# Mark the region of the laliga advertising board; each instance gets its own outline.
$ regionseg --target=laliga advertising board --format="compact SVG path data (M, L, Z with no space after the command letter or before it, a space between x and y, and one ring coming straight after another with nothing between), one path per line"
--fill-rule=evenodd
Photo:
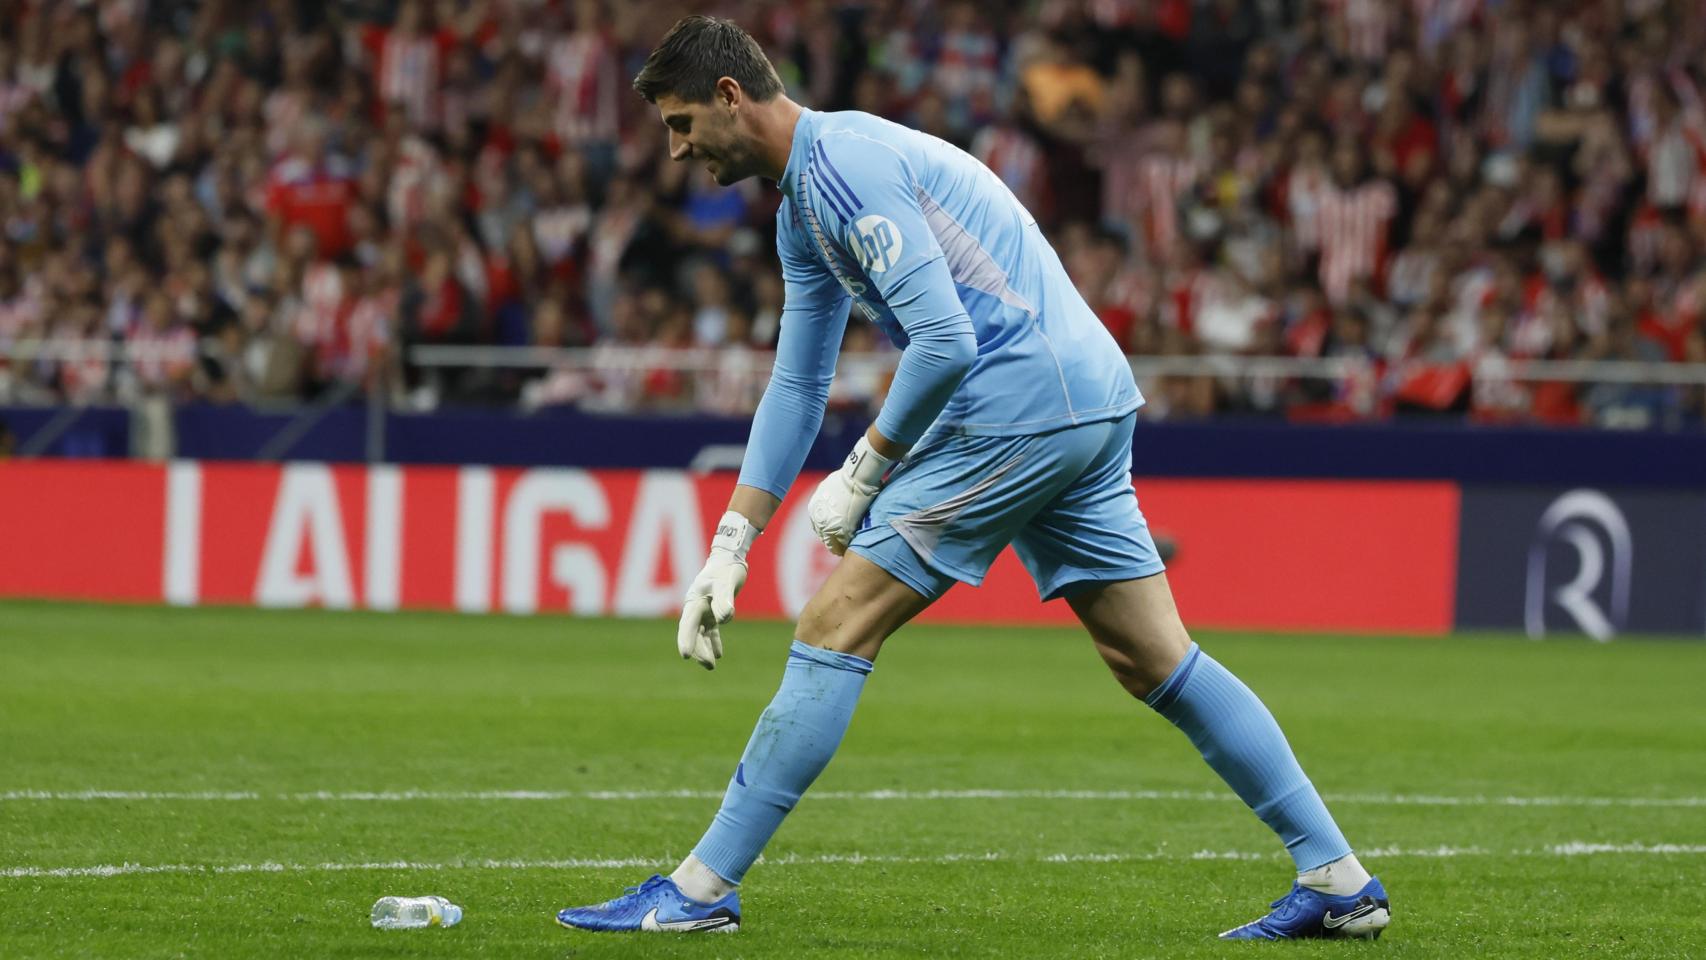
M162 466L130 462L34 461L0 464L0 524L8 545L0 554L0 595L273 606L673 617L735 481L732 473L703 476L683 472L176 462ZM1204 626L1440 633L1452 626L1459 490L1446 482L1140 480L1138 493L1153 524L1181 544L1169 575L1188 622ZM752 574L738 604L740 618L791 617L801 608L835 562L811 532L803 507L816 476L804 476L750 556ZM1064 603L1043 604L1011 552L1004 553L981 588L958 587L924 616L937 622L1072 623Z

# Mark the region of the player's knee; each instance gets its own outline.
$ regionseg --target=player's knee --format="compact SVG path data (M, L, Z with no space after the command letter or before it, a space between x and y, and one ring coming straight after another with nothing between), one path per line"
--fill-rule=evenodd
M813 646L824 647L831 632L824 599L821 592L809 600L800 613L796 628L796 639Z
M796 629L796 638L806 644L828 650L874 659L886 635L872 620L871 603L862 604L848 593L823 589L811 598L801 612Z
M796 635L801 642L821 648L874 660L886 638L929 604L930 600L883 569L860 555L850 553L806 604L799 617Z
M1137 700L1146 700L1155 687L1145 678L1135 675L1116 672L1115 679L1128 694Z
M1190 643L1189 635L1176 620L1160 629L1129 631L1113 634L1104 631L1096 637L1098 651L1118 683L1132 696L1141 699L1166 682L1188 652Z
M1103 651L1104 659L1114 678L1125 691L1135 698L1142 700L1165 680L1170 671L1158 675L1153 665L1141 664L1128 659L1119 659L1107 656L1107 651Z
M796 629L796 638L809 645L840 652L850 652L849 609L845 596L820 590L806 605L801 612Z

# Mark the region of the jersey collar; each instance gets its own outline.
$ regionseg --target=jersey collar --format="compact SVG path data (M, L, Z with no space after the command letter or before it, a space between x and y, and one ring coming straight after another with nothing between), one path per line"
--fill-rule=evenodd
M822 114L817 111L802 107L800 116L795 128L789 157L782 179L778 185L784 194L791 199L795 198L799 175L809 161L812 144L816 138Z

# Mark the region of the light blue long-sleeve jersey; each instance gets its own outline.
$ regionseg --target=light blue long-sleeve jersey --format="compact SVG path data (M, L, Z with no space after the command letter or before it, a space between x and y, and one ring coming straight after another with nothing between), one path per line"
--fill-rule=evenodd
M1070 281L1058 257L1027 210L991 171L965 152L934 137L865 113L804 111L796 127L777 216L777 244L786 286L773 377L756 412L739 482L784 497L819 430L846 323L853 305L904 351L876 425L884 437L909 446L928 434L1017 436L1123 417L1143 404L1125 356Z

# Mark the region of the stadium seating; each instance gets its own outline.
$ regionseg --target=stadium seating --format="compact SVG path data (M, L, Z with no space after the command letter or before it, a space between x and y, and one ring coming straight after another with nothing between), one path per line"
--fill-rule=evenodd
M1084 294L1129 353L1184 363L1147 380L1152 418L1247 412L1331 422L1425 413L1484 421L1670 426L1700 418L1700 385L1550 382L1509 372L1536 359L1666 363L1706 360L1700 270L1706 211L1706 111L1699 94L1699 31L1667 29L1668 4L1264 3L1195 4L1048 0L1034 16L1011 16L1005 5L926 3L741 3L729 11L761 37L796 96L815 107L875 110L968 147L1001 175L1049 231ZM28 5L0 53L0 403L343 399L373 387L406 408L463 402L748 413L761 386L782 298L770 242L776 193L755 182L726 191L667 161L656 119L626 83L672 5L501 1L406 3ZM597 354L526 366L420 365L419 345L526 345L645 350L620 377ZM892 350L856 324L846 348L875 372L842 378L835 402L858 411L880 400ZM1343 361L1335 375L1255 376L1205 362L1254 355Z

